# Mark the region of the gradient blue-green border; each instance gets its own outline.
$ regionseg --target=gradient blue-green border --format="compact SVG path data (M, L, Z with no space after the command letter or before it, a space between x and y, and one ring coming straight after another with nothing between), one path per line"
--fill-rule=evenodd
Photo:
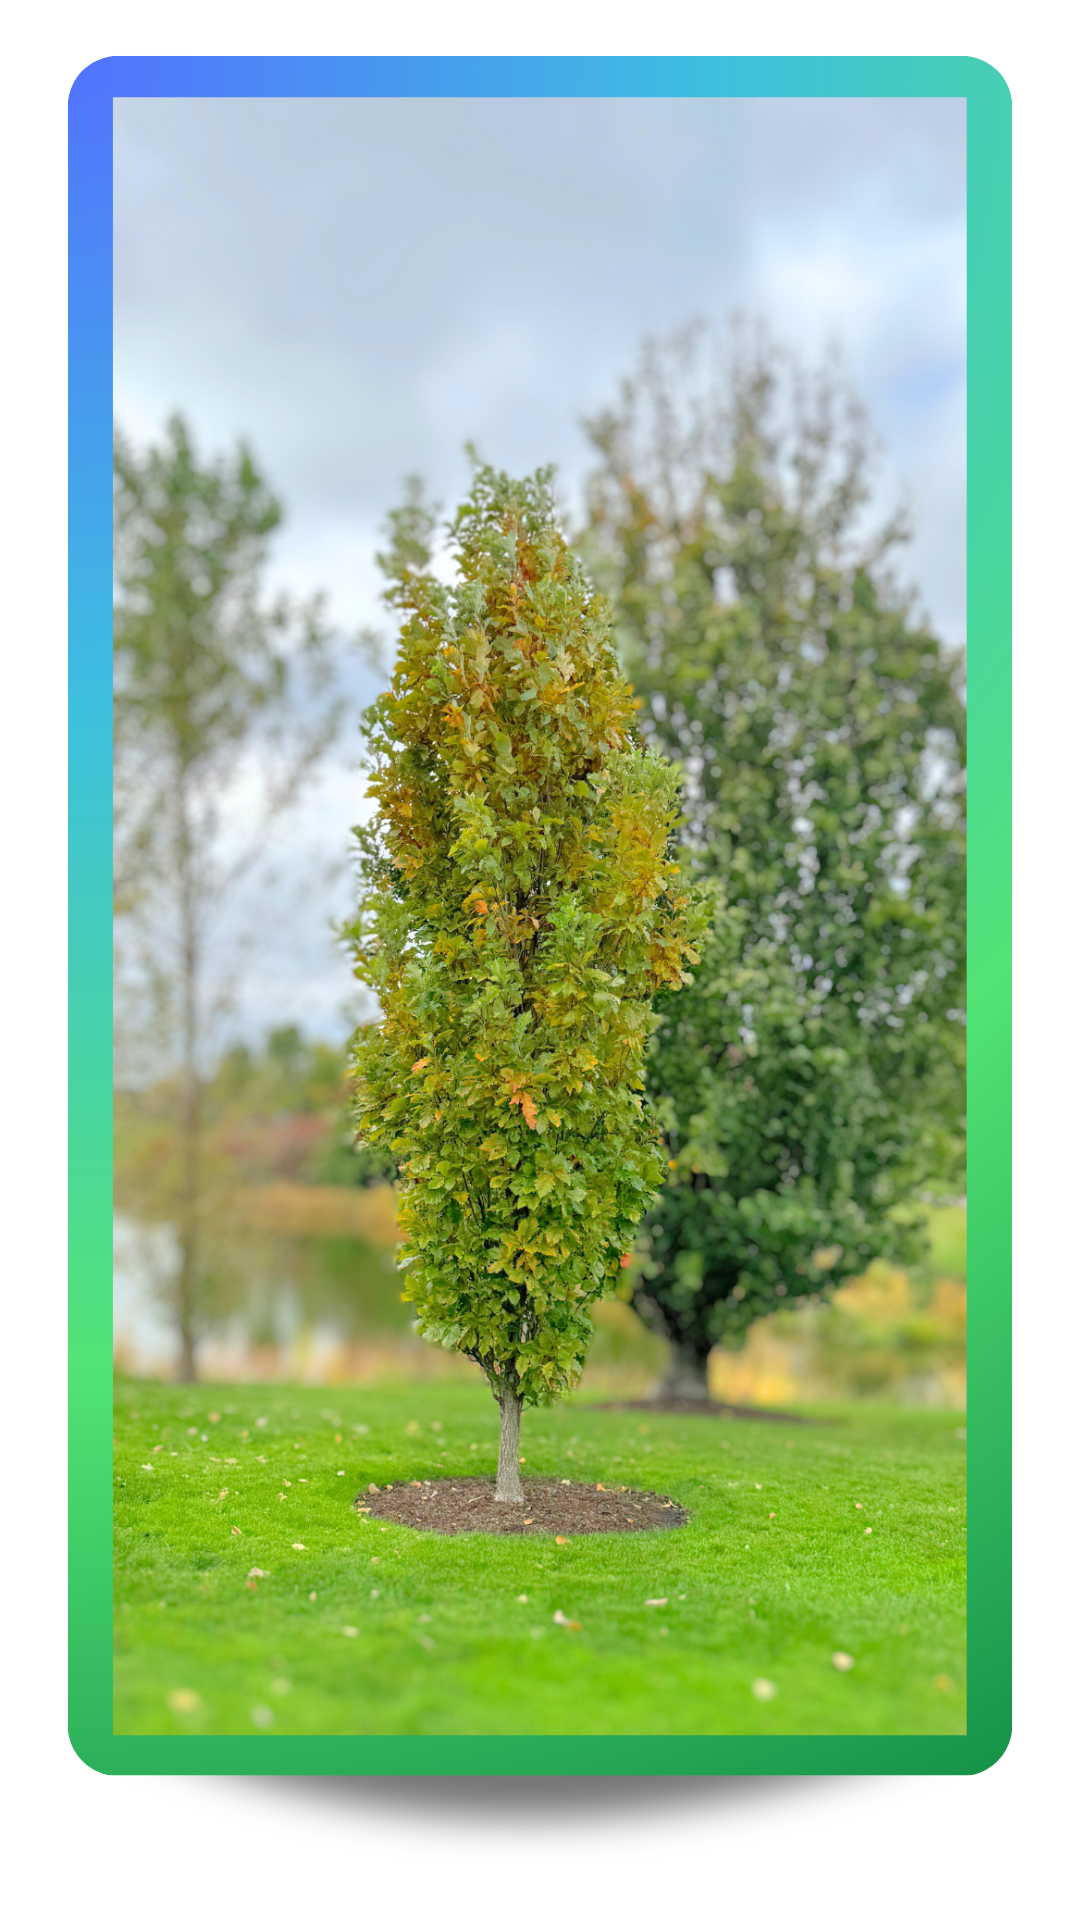
M960 57L207 57L107 58L84 69L70 92L71 1263L70 1262L71 1744L86 1764L103 1773L454 1775L975 1774L996 1762L1008 1744L1010 1726L1010 1408L1009 1245L1010 93L1000 74L981 60ZM964 1736L114 1736L111 1705L111 513L112 513L112 100L119 97L962 97L968 105L968 499L971 985L970 986L969 1731Z

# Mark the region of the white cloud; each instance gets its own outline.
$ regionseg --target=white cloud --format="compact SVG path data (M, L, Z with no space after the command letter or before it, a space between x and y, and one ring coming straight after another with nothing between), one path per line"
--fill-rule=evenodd
M964 103L945 100L771 100L440 101L129 100L116 102L116 394L119 419L142 441L179 405L208 451L246 434L288 510L274 553L272 581L303 594L324 586L340 626L385 625L374 558L381 521L413 471L449 509L468 479L461 442L474 438L484 458L521 470L556 461L563 498L575 496L589 458L579 419L612 396L647 331L665 331L700 313L720 323L737 307L760 312L787 344L812 355L835 333L887 447L882 493L910 497L917 533L903 561L946 639L963 637ZM292 930L247 978L245 1019L274 1018L290 997L327 1017L342 978L337 957ZM352 787L326 781L282 837L279 860L299 871L342 842L356 813Z

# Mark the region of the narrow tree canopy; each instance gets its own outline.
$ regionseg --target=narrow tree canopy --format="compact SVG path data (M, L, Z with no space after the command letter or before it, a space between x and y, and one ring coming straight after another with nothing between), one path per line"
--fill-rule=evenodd
M861 534L869 437L834 375L801 382L770 351L749 351L710 389L693 339L654 351L615 409L592 426L598 453L585 551L614 598L623 662L647 701L643 730L686 770L686 846L693 870L722 884L727 907L692 988L666 1005L648 1071L674 1166L648 1233L637 1304L700 1368L713 1343L739 1341L752 1320L788 1297L818 1292L863 1269L873 1255L910 1256L914 1245L896 1207L930 1183L954 1189L961 1179L964 886L962 671L890 582L882 563L899 530Z
M505 1409L551 1399L578 1378L591 1334L590 1305L615 1283L638 1225L664 1174L664 1153L643 1098L644 1053L654 1025L653 994L682 987L707 910L691 898L668 846L679 809L677 770L635 737L634 700L611 647L608 604L594 592L558 530L546 472L520 482L481 466L453 527L458 579L445 587L430 569L433 522L416 489L393 519L394 541L383 562L403 624L392 685L366 718L376 819L359 833L364 893L355 932L358 976L377 994L383 1019L361 1030L354 1050L360 1139L399 1160L406 1288L423 1334L476 1360Z

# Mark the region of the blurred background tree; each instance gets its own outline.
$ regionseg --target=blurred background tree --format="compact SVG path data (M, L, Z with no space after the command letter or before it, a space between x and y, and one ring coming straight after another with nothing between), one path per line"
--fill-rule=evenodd
M200 463L183 417L171 417L162 444L137 451L117 432L114 459L116 523L115 692L115 867L120 1077L169 1089L162 1117L174 1150L159 1157L180 1252L172 1305L180 1337L182 1378L193 1378L207 1276L203 1242L206 1190L204 1099L229 988L220 941L239 888L265 858L271 824L294 804L339 732L342 709L334 688L334 656L319 597L301 605L262 594L268 539L281 521L281 508L245 445L226 456Z
M309 1339L315 1328L333 1329L339 1343L356 1336L401 1339L411 1316L401 1300L392 1254L397 1243L396 1200L378 1157L355 1151L350 1092L341 1048L286 1027L271 1032L260 1045L233 1044L201 1078L199 1158L199 1323L218 1337L235 1315L243 1326L248 1361L258 1353L275 1370L270 1350ZM161 1235L180 1253L176 1221L185 1143L176 1123L184 1092L181 1070L149 1083L117 1089L114 1105L114 1185L124 1247L161 1245ZM175 1316L175 1261L157 1260L142 1285Z
M891 580L886 564L904 525L867 525L872 439L864 414L834 365L808 376L759 333L718 341L697 327L649 348L614 408L588 423L597 456L580 550L614 600L624 662L644 701L643 730L686 768L685 860L692 873L719 881L728 905L692 988L665 1004L648 1075L671 1151L669 1185L639 1247L633 1304L673 1345L664 1396L705 1397L710 1349L739 1346L752 1322L789 1300L825 1293L878 1259L917 1260L924 1217L913 1200L962 1189L964 876L962 660L947 654Z

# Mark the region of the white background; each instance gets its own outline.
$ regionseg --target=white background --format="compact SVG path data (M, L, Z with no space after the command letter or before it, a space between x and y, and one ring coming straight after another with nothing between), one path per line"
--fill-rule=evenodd
M114 0L65 3L19 13L5 44L5 344L3 753L4 921L5 1208L4 1577L5 1889L16 1913L144 1916L404 1915L642 1916L683 1909L750 1916L930 1916L1062 1913L1076 1882L1066 1868L1075 1803L1065 1778L1076 1719L1075 1439L1065 1423L1076 1393L1075 1040L1076 959L1071 794L1076 729L1075 450L1076 433L1075 82L1064 8L910 3L902 14L825 0L812 10L787 0L728 24L719 9L683 10L677 34L642 6L554 0L541 11L417 0L393 23L377 10L312 0L300 11L273 0L190 0L181 12ZM975 1778L596 1781L418 1781L105 1778L73 1756L64 1736L63 1401L56 1379L63 1315L60 1110L64 989L61 928L64 436L64 191L66 91L82 66L109 53L610 52L952 54L980 56L1001 70L1013 91L1017 148L1017 584L1019 1170L1016 1736L996 1768ZM1027 1323L1026 1302L1035 1285L1055 1336Z

